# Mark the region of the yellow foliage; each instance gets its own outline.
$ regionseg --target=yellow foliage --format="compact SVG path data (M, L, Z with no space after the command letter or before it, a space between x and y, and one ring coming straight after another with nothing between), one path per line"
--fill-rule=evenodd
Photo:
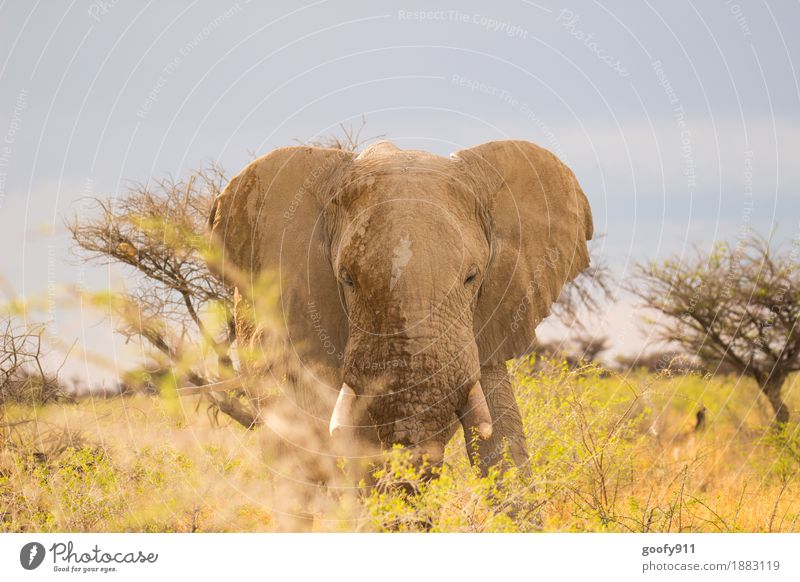
M426 479L401 448L387 453L385 465L375 471L372 486L291 484L293 521L287 527L286 476L277 472L259 445L266 435L244 430L232 421L220 426L210 420L193 397L181 397L168 388L167 398L144 395L29 408L11 404L4 409L6 427L0 453L0 531L268 531L295 526L318 531L435 531L484 532L530 531L685 532L800 532L800 437L796 423L777 433L769 428L770 412L753 383L737 378L688 376L660 377L642 372L624 377L593 368L571 370L554 361L534 370L530 362L518 362L513 369L531 456L531 476L513 470L481 477L468 463L460 435L447 447L445 464L433 480ZM800 392L796 378L784 388L790 406L797 411ZM703 406L707 412L705 428L695 432L695 414Z

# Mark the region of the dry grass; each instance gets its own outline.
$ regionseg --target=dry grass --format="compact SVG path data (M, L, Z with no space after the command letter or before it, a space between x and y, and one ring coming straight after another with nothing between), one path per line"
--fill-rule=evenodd
M795 423L780 435L769 431L769 411L752 382L735 378L659 377L644 373L626 378L603 375L592 369L575 372L554 364L534 372L525 364L519 369L518 393L523 409L533 467L530 479L512 472L480 479L469 467L459 442L453 442L439 480L421 483L401 452L395 451L377 477L381 487L356 489L303 488L292 500L297 519L287 522L281 512L293 483L275 474L259 443L264 433L247 431L232 422L217 425L191 397L179 400L145 396L50 404L35 408L7 404L0 415L3 439L0 449L0 531L269 531L284 527L332 531L430 530L437 531L584 531L729 532L800 531L800 437ZM800 393L797 378L785 390L791 409L800 411ZM702 403L708 410L706 429L694 432L695 413ZM418 493L410 497L391 484L399 480L417 483Z

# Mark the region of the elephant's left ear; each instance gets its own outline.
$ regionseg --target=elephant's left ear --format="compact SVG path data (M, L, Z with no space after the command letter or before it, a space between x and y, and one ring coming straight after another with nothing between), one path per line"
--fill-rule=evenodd
M522 355L529 351L535 339L535 327L549 314L563 287L589 265L589 255L586 241L592 238L593 226L590 206L572 171L549 151L525 141L496 141L456 152L452 157L463 164L462 169L469 178L468 182L491 217L492 263L483 284L475 315L475 332L482 363L497 363Z

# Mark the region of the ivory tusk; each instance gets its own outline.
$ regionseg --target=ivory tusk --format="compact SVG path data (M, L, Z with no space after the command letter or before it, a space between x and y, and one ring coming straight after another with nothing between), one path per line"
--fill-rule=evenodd
M331 437L336 437L347 427L353 427L353 410L357 397L352 388L345 383L343 383L330 419L329 430Z
M467 438L470 430L474 427L482 440L488 440L492 435L493 430L491 414L480 382L476 382L469 391L466 404L459 415Z

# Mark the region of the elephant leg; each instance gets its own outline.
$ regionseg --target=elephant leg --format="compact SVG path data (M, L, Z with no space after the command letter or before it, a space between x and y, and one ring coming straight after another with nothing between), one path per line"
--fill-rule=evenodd
M481 382L491 415L493 427L492 436L486 441L478 439L466 446L473 465L478 464L483 475L488 473L489 468L505 461L504 454L506 447L514 464L520 468L526 476L530 471L529 462L521 416L513 391L511 380L505 364L485 366L481 368Z

